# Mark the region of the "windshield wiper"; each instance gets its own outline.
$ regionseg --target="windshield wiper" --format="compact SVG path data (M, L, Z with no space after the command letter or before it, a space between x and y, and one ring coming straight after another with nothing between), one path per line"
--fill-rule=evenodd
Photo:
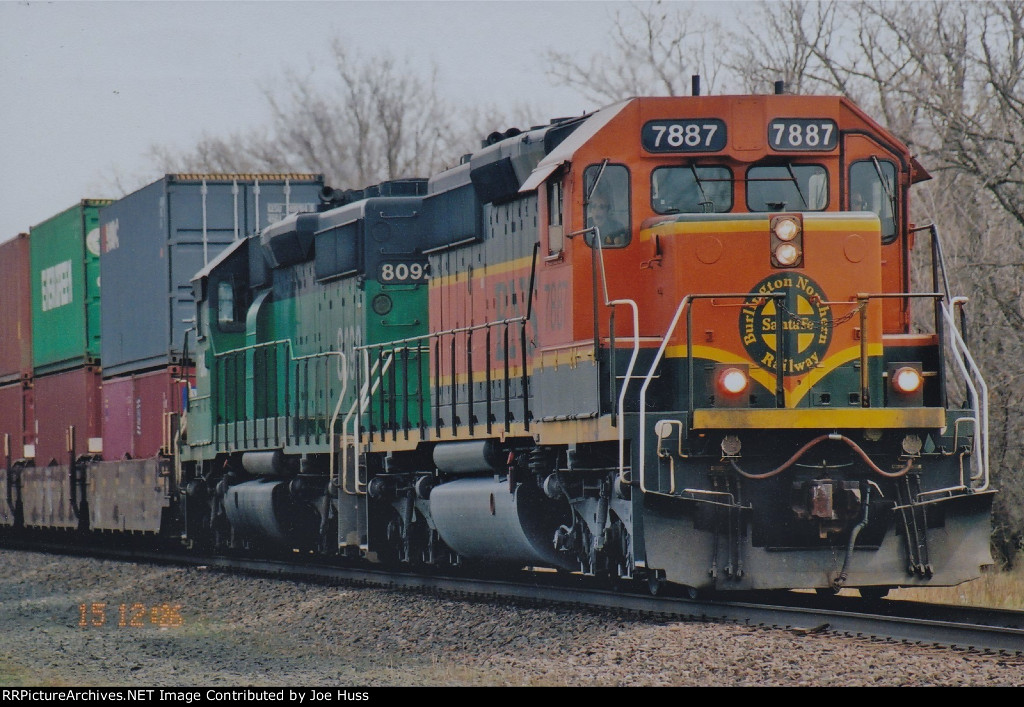
M606 157L602 162L597 175L589 191L586 193L585 204L589 204L590 201L593 195L596 191L601 178L609 161Z
M714 213L714 202L710 199L708 197L703 187L702 182L693 163L690 163L689 166L694 178L696 184L700 192L702 201L698 203L703 209L705 213Z
M796 176L793 170L791 163L787 162L786 164L786 168L803 203L805 210L810 208L807 200L803 194Z
M877 157L872 156L871 159L876 172L890 202L892 213L896 214L896 198L888 179L883 173L880 167Z

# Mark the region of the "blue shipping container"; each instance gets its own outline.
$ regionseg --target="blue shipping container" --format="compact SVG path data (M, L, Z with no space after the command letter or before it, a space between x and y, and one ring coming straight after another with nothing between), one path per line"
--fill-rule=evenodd
M291 213L316 210L323 183L322 175L294 174L170 174L100 210L102 309L101 359L104 378L182 363L184 336L195 313L189 280L229 243L254 233Z

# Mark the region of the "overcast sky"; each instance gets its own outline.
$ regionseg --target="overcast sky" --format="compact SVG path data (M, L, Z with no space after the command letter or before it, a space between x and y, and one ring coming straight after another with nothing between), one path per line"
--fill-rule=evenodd
M153 2L20 2L0 0L0 241L6 240L85 198L118 198L114 184L138 187L161 176L147 154L154 144L190 149L203 134L218 135L269 122L262 88L282 78L285 67L299 69L327 59L330 39L337 36L366 55L384 51L439 67L439 91L449 99L466 105L474 101L511 106L523 102L549 111L551 116L577 114L596 107L568 89L551 86L544 73L543 54L550 48L588 56L609 37L615 11L627 3L570 1L326 2L287 1ZM694 3L704 12L714 4Z

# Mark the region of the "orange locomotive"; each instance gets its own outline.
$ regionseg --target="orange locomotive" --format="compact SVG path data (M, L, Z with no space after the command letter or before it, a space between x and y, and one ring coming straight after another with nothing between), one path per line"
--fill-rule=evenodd
M991 560L988 547L990 508L985 387L956 326L957 300L946 291L935 229L913 229L908 222L910 186L929 177L901 143L845 98L774 95L631 99L588 115L519 133L497 134L459 166L431 179L424 208L434 228L424 249L430 260L429 335L415 339L419 351L430 351L429 369L398 383L372 371L370 362L399 361L412 342L363 347L361 413L368 422L357 444L361 465L342 479L343 497L367 491L369 530L362 547L408 560L495 560L648 580L654 590L665 580L699 589L855 588L877 595L894 586L956 584L972 578ZM923 289L910 281L910 251L916 232L931 236L933 279ZM431 409L413 426L400 414L427 401ZM357 525L339 528L339 538L359 535ZM951 407L954 391L969 402Z

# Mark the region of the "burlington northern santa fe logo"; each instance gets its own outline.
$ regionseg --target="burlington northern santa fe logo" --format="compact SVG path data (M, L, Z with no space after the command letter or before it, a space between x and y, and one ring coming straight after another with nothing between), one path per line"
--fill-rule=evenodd
M825 295L815 281L800 273L770 275L755 285L742 307L739 322L741 340L752 360L762 367L773 372L777 370L779 353L779 326L782 331L783 373L786 377L806 374L821 362L828 349L832 334L832 314ZM785 293L785 298L768 298L763 295Z

